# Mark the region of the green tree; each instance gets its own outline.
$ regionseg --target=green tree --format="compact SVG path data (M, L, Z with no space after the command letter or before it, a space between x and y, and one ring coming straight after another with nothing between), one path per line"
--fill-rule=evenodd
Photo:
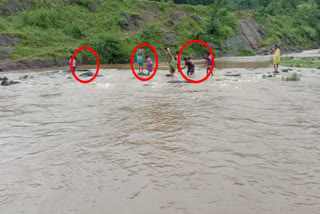
M227 9L223 7L225 2L224 0L217 0L212 4L210 13L211 15L207 28L207 32L209 35L214 37L219 40L222 39L228 38L232 35L236 34L236 30L238 20L237 20L236 16Z

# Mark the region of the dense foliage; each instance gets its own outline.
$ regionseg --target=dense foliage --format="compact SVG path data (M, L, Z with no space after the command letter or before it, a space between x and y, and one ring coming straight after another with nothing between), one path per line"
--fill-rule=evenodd
M266 41L262 41L262 46L277 42L282 43L281 37L286 37L289 42L302 47L310 47L316 43L320 43L320 11L319 7L320 3L318 0L318 6L315 1L308 2L296 0L282 0L278 1L270 0L269 3L259 7L253 14L252 17L261 23L265 25L268 31L269 37Z
M152 2L148 0L120 0L116 1L110 0L0 0L0 33L22 38L11 54L11 60L42 58L50 58L69 57L72 50L84 45L91 45L98 53L101 58L102 63L118 63L127 62L134 47L141 42L147 42L151 44L159 51L167 44L174 52L180 49L184 43L193 39L200 39L204 41L221 44L233 35L239 34L238 25L238 20L252 18L263 24L268 32L268 36L259 42L261 47L267 46L276 43L280 44L286 42L298 47L308 48L320 43L320 0L210 0L173 0ZM139 28L131 32L123 31L119 25L120 20L125 20L124 13L139 15L144 8L154 8L159 11L156 19L151 22L143 22ZM170 14L181 12L189 14L181 19L177 25L169 24ZM172 41L164 42L165 34L176 34L177 39ZM241 49L239 55L253 55L254 53L248 49ZM202 18L200 23L190 18L193 14ZM188 54L196 54L192 48L186 48Z
M152 0L150 1L168 2L172 1L173 3L178 4L183 4L198 5L209 5L215 2L213 1L215 0Z

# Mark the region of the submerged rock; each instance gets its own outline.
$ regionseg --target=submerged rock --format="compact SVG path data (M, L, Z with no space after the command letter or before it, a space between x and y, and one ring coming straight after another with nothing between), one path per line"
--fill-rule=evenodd
M174 80L173 81L169 81L166 83L190 83L187 81Z
M28 79L28 75L23 75L25 76L22 76L18 79L23 80L24 80Z
M2 79L0 76L1 86L8 86L16 84L17 84L21 83L17 81L11 81L13 80L9 81L7 77L3 77Z
M263 78L270 78L274 76L271 74L265 74L264 73Z
M93 72L89 71L87 72L86 72L80 75L82 77L93 77L95 74Z
M242 75L239 73L226 73L225 76L232 77L239 77Z
M141 76L150 76L147 74L143 73L139 73L136 75Z

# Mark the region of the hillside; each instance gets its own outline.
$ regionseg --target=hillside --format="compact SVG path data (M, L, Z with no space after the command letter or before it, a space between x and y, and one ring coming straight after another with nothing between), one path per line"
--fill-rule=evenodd
M288 15L280 14L271 15L260 9L256 11L249 10L233 12L227 7L219 5L212 6L175 4L171 2L161 2L138 0L121 0L117 1L107 0L55 0L51 1L41 0L0 0L0 64L2 61L2 70L51 66L68 64L65 58L70 57L71 51L83 46L89 46L96 50L102 63L127 63L132 51L137 44L146 42L154 46L159 51L160 57L164 46L168 46L175 51L188 41L197 38L207 42L213 49L216 56L235 55L245 55L264 54L268 53L272 45L276 43L281 45L284 52L292 52L319 47L320 42L319 29L306 19L301 19L298 23L296 18ZM198 55L201 51L201 47L193 46L193 48L188 48L185 53L189 55ZM94 62L90 57L78 55L79 59L87 63ZM311 10L308 4L304 3L300 10ZM14 65L8 68L8 63L22 61L22 63ZM36 65L28 60L46 59L46 61L37 61Z

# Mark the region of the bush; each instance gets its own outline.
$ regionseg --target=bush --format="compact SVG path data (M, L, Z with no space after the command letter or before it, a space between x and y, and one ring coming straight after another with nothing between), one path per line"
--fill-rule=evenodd
M53 8L40 8L35 10L26 12L24 13L23 20L24 24L31 26L36 26L45 29L47 29L51 27L56 27L59 25L61 18L61 11Z
M99 57L100 63L105 64L110 64L127 63L130 59L129 51L127 49L120 39L113 36L107 35L100 35L95 38L91 38L84 44L82 45L87 46L88 46L95 50ZM92 53L88 59L90 63L96 63L96 60Z
M64 30L64 31L66 34L71 36L76 39L80 39L86 37L84 29L83 29L78 25L76 23L72 23L70 28L70 25L67 25Z
M163 32L159 26L151 24L148 24L148 25L144 27L142 31L141 31L139 35L141 44L142 43L148 43L152 45L154 45L162 41L163 39Z
M241 48L238 52L238 54L236 55L241 56L256 56L256 53L252 50L248 48Z
M226 8L221 8L223 9L214 10L210 19L207 27L208 31L208 34L211 35L216 38L217 41L221 41L237 33L236 28L238 25L238 20L234 13L229 12Z

